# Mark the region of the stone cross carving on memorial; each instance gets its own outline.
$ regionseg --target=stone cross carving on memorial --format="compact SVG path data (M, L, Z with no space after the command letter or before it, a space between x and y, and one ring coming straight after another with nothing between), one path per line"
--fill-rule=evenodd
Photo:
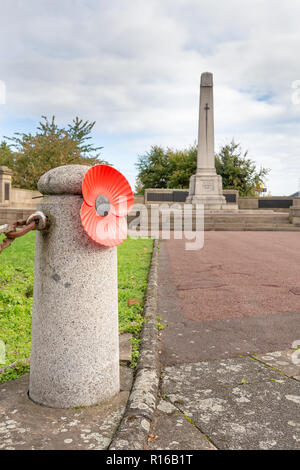
M209 109L210 111L209 105L208 107L208 103L206 103L206 105L204 109L205 109L206 113L206 149L207 147L207 140L208 132L207 134L208 124L208 118L207 114Z

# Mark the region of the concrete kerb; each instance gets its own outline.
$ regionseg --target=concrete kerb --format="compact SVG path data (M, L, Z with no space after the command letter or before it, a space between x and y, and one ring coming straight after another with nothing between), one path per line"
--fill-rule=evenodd
M145 446L156 407L157 396L160 376L160 369L158 339L158 330L156 325L157 307L157 289L159 245L157 240L155 240L149 274L144 311L145 322L141 333L140 354L135 377L124 415L117 431L109 447L109 450L143 450Z

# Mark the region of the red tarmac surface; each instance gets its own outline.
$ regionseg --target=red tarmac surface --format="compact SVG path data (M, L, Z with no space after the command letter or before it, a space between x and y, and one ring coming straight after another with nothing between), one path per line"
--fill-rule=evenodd
M270 232L205 232L204 249L196 251L186 251L178 248L178 242L170 241L167 245L178 293L179 300L185 314L188 319L200 321L257 315L300 310L300 233Z
M229 357L239 354L272 351L289 347L294 340L300 339L300 232L214 232L205 232L204 247L197 251L185 251L185 241L173 240L161 242L159 301L160 314L168 323L168 327L163 334L163 357L166 363L171 363Z

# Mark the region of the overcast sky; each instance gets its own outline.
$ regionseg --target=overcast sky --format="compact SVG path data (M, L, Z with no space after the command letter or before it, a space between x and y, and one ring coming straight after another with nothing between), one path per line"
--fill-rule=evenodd
M300 179L300 0L254 0L4 0L0 0L0 80L6 84L6 103L0 106L0 139L17 131L34 131L41 115L56 116L59 123L65 125L76 116L96 122L93 139L96 144L103 145L102 156L124 173L134 186L136 172L135 165L138 155L144 154L154 144L183 149L197 139L200 74L205 71L214 73L215 137L216 150L234 137L258 164L271 169L266 188L274 195L288 195L298 190Z

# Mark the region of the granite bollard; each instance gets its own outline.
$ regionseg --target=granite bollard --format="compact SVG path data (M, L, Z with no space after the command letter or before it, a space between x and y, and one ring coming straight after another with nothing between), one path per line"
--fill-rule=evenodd
M83 200L80 189L82 180L89 167L81 165L69 165L52 169L40 178L38 188L45 196L37 207L48 217L50 224L47 230L36 233L34 295L29 396L36 403L50 407L65 408L97 404L107 400L119 392L118 300L117 279L117 247L106 248L92 241L83 230L80 218L80 210Z

